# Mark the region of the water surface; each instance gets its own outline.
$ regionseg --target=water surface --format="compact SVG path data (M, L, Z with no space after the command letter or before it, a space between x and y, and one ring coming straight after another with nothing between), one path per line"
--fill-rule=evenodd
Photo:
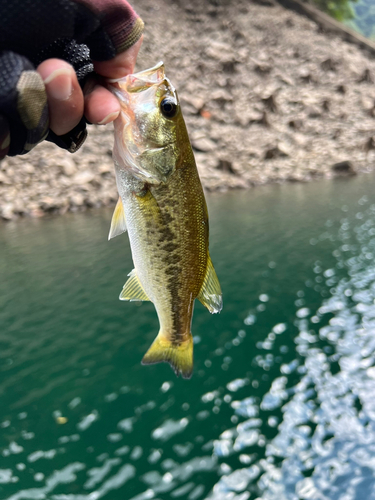
M193 322L195 342L195 371L190 382L176 378L168 365L140 366L140 360L158 332L158 322L152 303L121 303L117 298L132 265L127 235L107 242L111 211L106 210L40 220L27 220L0 225L0 500L42 499L55 500L89 500L202 499L229 500L375 499L375 333L375 211L374 176L366 175L354 179L258 188L251 191L208 195L211 226L211 254L225 295L223 313L212 316L197 302Z

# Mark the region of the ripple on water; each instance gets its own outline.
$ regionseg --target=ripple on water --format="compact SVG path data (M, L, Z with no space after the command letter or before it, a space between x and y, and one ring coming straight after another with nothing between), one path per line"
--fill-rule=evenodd
M154 430L152 434L153 439L163 441L167 441L176 434L181 432L188 426L189 422L188 418L185 417L177 421L170 419L166 420L162 425Z
M375 367L375 265L369 256L375 255L375 239L369 239L368 229L374 222L375 206L359 217L363 224L355 227L354 235L348 233L350 226L345 222L346 239L356 237L358 245L346 245L334 253L339 271L345 269L340 278L336 277L337 270L330 268L324 271L321 263L315 265L314 272L323 274L331 293L312 317L310 308L304 307L296 310L296 325L300 331L295 339L297 352L301 358L280 366L282 376L274 379L268 392L263 397L259 407L262 412L281 410L282 420L275 419L271 426L277 426L278 434L266 443L266 457L250 467L229 472L221 478L207 498L217 500L250 498L248 488L251 483L262 500L342 500L375 499L375 406L374 389ZM254 445L260 434L240 423L234 432L226 432L215 442L214 453L221 457L228 456L243 448L234 444L244 435L244 447ZM239 416L256 415L258 411L256 399L247 398L232 402L232 407ZM287 389L289 378L297 368L302 375L296 385ZM343 254L349 251L353 253L347 260ZM318 329L317 323L327 323Z
M149 403L139 387L133 391L131 384L107 387L98 394L102 407L87 404L84 391L69 393L64 412L54 412L53 425L57 427L55 444L43 446L28 425L32 410L3 416L0 427L9 437L2 451L4 465L0 472L0 484L19 489L5 500L96 500L102 498L124 498L134 500L181 498L189 500L306 500L375 500L375 405L374 390L375 368L375 268L372 258L375 253L375 207L368 209L364 207L361 216L352 221L347 211L336 234L333 221L326 225L328 230L314 240L314 249L327 240L338 242L333 255L337 265L315 260L310 276L303 278L307 285L293 296L294 318L287 318L277 311L263 338L256 334L262 330L262 318L274 310L276 292L262 293L253 305L240 330L232 338L227 337L203 357L202 368L191 382L199 380L193 399L177 398L180 381L158 381ZM244 354L249 357L248 368L236 371L237 362ZM312 293L319 297L319 308L310 304ZM78 374L87 377L94 368L83 368ZM217 363L222 378L211 376ZM51 346L42 346L46 353L52 352ZM18 434L12 430L24 425ZM268 269L276 268L272 260ZM32 367L24 376L34 373ZM294 338L294 351L289 338ZM205 348L203 335L200 347ZM142 446L137 442L142 434Z

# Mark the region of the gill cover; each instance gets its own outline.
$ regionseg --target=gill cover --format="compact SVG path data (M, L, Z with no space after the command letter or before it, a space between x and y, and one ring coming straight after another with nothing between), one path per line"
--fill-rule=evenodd
M135 177L150 184L166 183L170 175L174 172L178 158L178 152L176 138L176 120L179 110L179 105L176 91L164 73L164 64L160 62L154 67L135 74L129 75L122 79L109 81L109 88L119 99L121 106L120 116L115 121L115 134L114 159L120 169L130 169ZM177 112L170 116L163 110L175 108Z

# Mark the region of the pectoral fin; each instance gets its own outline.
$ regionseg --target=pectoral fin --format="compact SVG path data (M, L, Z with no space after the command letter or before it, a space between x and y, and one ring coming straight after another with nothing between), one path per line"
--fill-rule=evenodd
M141 301L148 301L150 300L142 286L136 273L135 268L128 274L129 278L125 284L121 293L119 297L120 300Z
M208 259L206 273L201 290L197 298L198 298L203 305L212 313L217 313L221 311L222 307L222 294L221 287L211 260L210 256L208 254Z
M127 230L125 215L121 198L120 196L117 203L112 217L111 226L108 239L109 240L116 236L121 234Z

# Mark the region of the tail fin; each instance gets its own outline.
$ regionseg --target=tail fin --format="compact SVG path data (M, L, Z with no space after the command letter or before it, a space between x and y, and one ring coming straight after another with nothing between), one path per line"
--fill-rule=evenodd
M142 360L143 365L159 363L160 362L168 362L175 372L177 376L181 374L183 378L188 379L191 377L193 369L193 339L190 332L187 339L178 344L171 341L160 332L145 355Z

